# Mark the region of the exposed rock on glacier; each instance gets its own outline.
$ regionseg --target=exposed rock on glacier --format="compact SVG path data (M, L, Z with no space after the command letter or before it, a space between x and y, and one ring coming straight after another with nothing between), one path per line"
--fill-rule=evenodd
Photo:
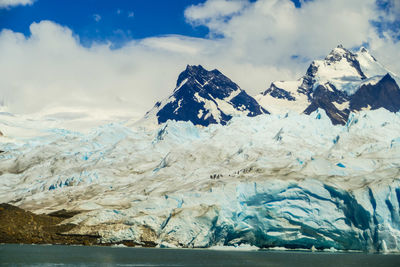
M0 154L0 200L38 213L48 213L62 209L83 211L64 222L78 224L69 234L99 235L102 242L119 242L130 239L136 243L183 247L203 247L246 244L263 247L307 248L376 251L400 251L400 174L400 114L381 109L350 114L346 125L333 126L324 110L318 109L309 116L292 113L281 115L261 115L253 118L235 117L226 126L214 125L201 129L188 122L167 122L154 131L128 128L120 124L112 124L100 127L87 134L58 130L47 131L47 135L21 142L1 142L0 149L6 151Z

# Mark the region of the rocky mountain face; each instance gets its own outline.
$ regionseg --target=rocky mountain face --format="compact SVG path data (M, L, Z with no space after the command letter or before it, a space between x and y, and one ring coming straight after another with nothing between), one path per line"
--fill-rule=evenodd
M220 124L225 125L234 115L243 115L253 117L262 114L269 113L266 109L262 108L254 98L249 95L236 84L216 69L211 71L206 70L201 66L189 66L179 75L176 86L171 96L161 102L157 102L153 108L146 114L145 118L155 118L159 124L168 120L185 121L190 121L196 125L208 126L210 124Z
M382 107L390 111L395 112L399 111L400 107L400 89L395 80L387 73L378 83L374 85L370 84L362 85L359 90L355 93L351 99L350 104L350 110L360 110L364 108L371 109L377 109Z
M395 113L400 110L400 90L398 85L399 77L384 68L365 48L361 48L356 54L339 45L323 60L317 60L312 62L304 76L299 80L292 82L273 82L268 90L255 97L264 108L268 108L273 113L283 113L291 110L304 113L309 114L320 108L326 112L333 124L344 124L347 122L350 112L359 111L365 109L373 109L384 108Z

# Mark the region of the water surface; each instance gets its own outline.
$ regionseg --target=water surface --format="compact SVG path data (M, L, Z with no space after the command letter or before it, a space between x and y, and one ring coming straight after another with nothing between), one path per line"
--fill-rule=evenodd
M23 265L36 266L52 266L56 265L61 266L270 266L274 267L289 266L301 267L304 266L321 266L325 267L332 266L357 266L368 267L391 266L400 267L400 255L390 255L355 253L298 252L278 251L223 251L204 249L173 249L139 248L101 247L68 246L54 245L14 245L6 244L0 246L0 266L19 266Z

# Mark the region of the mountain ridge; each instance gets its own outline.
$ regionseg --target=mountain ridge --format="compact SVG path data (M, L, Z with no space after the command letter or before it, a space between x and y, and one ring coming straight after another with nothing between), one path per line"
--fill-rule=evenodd
M159 125L169 120L184 121L190 121L196 125L207 126L211 124L220 124L225 125L233 116L242 115L251 117L263 114L270 114L267 110L261 107L255 99L249 95L235 83L216 69L209 71L205 69L200 65L187 65L186 69L178 76L176 87L171 95L167 98L156 103L152 110L146 113L145 118L156 120Z
M274 113L283 113L289 111L294 111L302 113L309 114L320 108L326 111L333 124L340 124L344 125L347 122L350 112L356 112L366 109L372 109L385 108L392 112L396 112L400 110L400 90L396 81L398 77L384 67L370 54L366 48L362 47L358 52L354 53L348 50L341 45L339 45L322 60L314 60L308 68L305 75L298 80L293 82L282 81L278 82L272 82L268 89L256 96L257 101L265 108L268 107ZM379 95L378 99L375 98Z
M248 94L229 78L216 69L210 71L205 69L200 65L187 65L186 69L179 74L175 87L171 95L165 99L156 103L152 109L148 111L142 121L152 121L156 126L171 120L192 122L194 125L207 126L211 124L220 124L225 125L235 116L246 116L251 117L263 114L283 114L289 111L300 113L310 114L318 109L323 109L333 124L345 125L351 112L358 112L365 109L372 109L385 108L392 112L400 111L400 90L398 85L399 77L382 66L369 52L366 48L361 47L357 52L353 52L338 44L325 58L312 61L305 73L301 78L295 81L273 81L268 89L253 97Z

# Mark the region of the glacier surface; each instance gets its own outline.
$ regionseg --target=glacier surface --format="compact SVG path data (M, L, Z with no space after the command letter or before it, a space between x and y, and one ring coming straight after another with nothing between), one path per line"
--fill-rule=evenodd
M119 123L104 125L86 133L50 128L42 129L40 136L21 139L0 136L0 182L0 200L39 213L48 213L60 209L83 211L65 222L79 225L70 233L100 235L102 242L116 243L128 240L141 244L151 243L163 247L208 247L248 245L267 248L277 247L399 252L400 245L400 114L380 109L351 114L346 125L333 126L324 111L318 110L310 115L291 113L280 115L261 115L253 118L235 117L225 126L196 127L189 122L168 121L155 130L128 127ZM12 126L23 131L26 124Z

